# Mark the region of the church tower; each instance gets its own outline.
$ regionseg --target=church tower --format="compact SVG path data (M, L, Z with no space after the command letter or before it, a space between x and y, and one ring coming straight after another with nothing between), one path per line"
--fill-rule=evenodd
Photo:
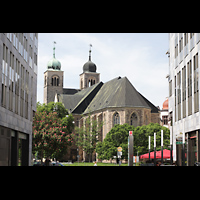
M85 63L83 67L83 72L84 73L80 74L80 88L81 90L89 87L95 84L100 82L100 73L97 73L96 71L97 67L96 66L91 60L91 49L92 45L90 44L89 54L89 58L88 62Z
M61 64L55 57L55 46L56 42L54 42L53 53L53 57L47 64L47 69L44 73L44 103L46 104L50 102L54 101L56 92L58 94L62 94L63 92L63 71L61 71Z

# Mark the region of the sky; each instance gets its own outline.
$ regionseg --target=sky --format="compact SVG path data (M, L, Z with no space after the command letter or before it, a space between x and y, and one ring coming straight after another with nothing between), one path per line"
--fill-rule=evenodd
M63 84L64 88L74 88L79 89L79 76L83 71L83 65L88 61L89 53L89 45L92 44L92 53L91 60L96 64L98 73L100 73L100 80L104 83L119 76L128 78L134 87L145 97L156 106L162 107L162 105L168 95L168 80L166 79L169 69L168 57L166 53L169 47L168 42L168 33L39 33L38 40L38 63L37 86L37 101L43 102L44 73L47 69L47 62L53 58L53 41L56 41L55 57L61 62L61 70L64 71L64 82Z

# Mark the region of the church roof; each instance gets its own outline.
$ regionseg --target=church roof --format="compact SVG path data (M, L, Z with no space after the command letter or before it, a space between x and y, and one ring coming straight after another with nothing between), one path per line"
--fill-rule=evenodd
M66 109L67 109L73 113L78 114L82 114L89 104L99 90L103 84L104 83L100 82L90 87L77 92L77 93L70 95L72 94L60 94L59 97L59 101L63 103Z
M151 108L151 107L143 97L137 91L127 78L128 77L123 78L119 77L105 83L97 94L92 101L85 111L84 114L105 108L112 107L143 107L152 109Z
M158 113L158 109L154 105L138 92L126 77L120 78L122 77L118 77L105 83L101 82L94 85L88 88L82 90L72 95L67 94L63 94L59 95L59 101L63 103L66 109L70 111L75 114L85 114L106 108L113 107L139 107L151 109L151 113Z

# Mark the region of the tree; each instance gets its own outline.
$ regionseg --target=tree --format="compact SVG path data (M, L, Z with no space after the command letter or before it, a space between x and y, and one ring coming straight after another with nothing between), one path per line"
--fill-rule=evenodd
M101 137L100 132L102 125L102 123L97 123L97 119L96 121L93 117L91 120L91 115L89 115L86 120L85 123L85 125L79 128L80 127L75 127L75 131L74 140L77 146L83 150L89 158L89 163L92 156L91 156L96 148L96 145L100 138Z
M155 150L154 149L154 131L156 134L156 148L157 150L161 150L161 130L163 130L163 148L165 149L169 149L169 143L170 133L169 129L158 124L150 123L151 124L135 127L127 124L121 125L115 125L106 136L103 142L100 142L97 144L96 151L98 154L98 158L103 160L104 159L108 160L114 158L112 157L117 155L117 147L122 147L122 159L127 159L128 157L128 137L129 131L133 131L134 141L134 155L137 155L137 151L139 155L140 155L144 154L148 152L148 146L149 136L151 136L151 151Z
M33 153L34 153L38 152L42 160L43 157L47 158L48 157L59 159L64 155L65 155L67 151L67 147L71 145L73 141L72 135L72 131L74 127L73 121L73 117L70 113L67 118L65 114L68 114L68 112L61 103L57 103L51 102L49 104L45 105L46 104L40 105L42 104L37 103L37 111L33 120L33 126L32 147Z
M58 116L58 118L62 118L60 119L67 117L65 116L69 114L67 109L65 109L65 108L61 102L50 102L47 104L43 104L45 103L41 104L40 102L37 102L37 112L47 111L46 112L47 114L51 113L56 112Z
M99 142L97 145L96 151L98 154L98 158L103 160L106 159L106 160L113 159L114 156L117 156L117 147L122 147L122 159L127 159L128 157L128 139L129 131L133 131L135 127L127 124L120 125L118 124L114 126L106 136L103 142Z

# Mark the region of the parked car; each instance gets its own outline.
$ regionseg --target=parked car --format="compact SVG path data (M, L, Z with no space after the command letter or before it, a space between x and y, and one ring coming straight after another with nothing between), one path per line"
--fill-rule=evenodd
M41 161L37 161L33 163L33 166L41 166ZM43 163L42 166L45 166L45 163Z
M193 165L196 166L200 166L200 162L197 162Z
M51 166L64 166L64 165L58 162L53 161L52 163L51 161Z

